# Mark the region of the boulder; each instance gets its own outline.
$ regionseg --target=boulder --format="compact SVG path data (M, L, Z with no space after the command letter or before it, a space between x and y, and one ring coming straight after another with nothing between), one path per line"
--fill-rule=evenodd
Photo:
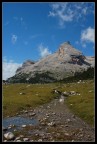
M13 140L15 137L13 133L12 132L8 132L4 134L4 137L8 140Z

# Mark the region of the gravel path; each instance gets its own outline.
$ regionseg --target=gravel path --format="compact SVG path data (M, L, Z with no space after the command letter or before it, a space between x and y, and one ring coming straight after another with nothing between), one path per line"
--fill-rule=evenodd
M29 126L22 129L24 130L20 131L22 132L22 138L21 135L20 135L13 140L16 141L41 141L51 141L76 142L90 142L95 141L95 132L94 128L92 128L79 118L74 115L68 108L65 103L63 103L59 102L59 99L54 99L54 100L47 104L45 104L32 110L24 112L22 112L21 116L24 117L26 117L30 119L35 119L39 120L39 124L35 126L29 124ZM26 132L26 135L23 134Z
M42 136L42 141L76 141L94 141L95 136L94 135L94 128L92 128L79 118L72 114L68 108L65 103L61 103L60 104L59 99L55 99L48 104L44 104L44 105L37 108L33 111L36 115L33 117L39 120L40 122L39 126L37 128L40 134L43 133L44 139ZM51 136L46 139L47 133L49 132ZM26 114L27 118L30 114L31 116L31 112L29 112Z

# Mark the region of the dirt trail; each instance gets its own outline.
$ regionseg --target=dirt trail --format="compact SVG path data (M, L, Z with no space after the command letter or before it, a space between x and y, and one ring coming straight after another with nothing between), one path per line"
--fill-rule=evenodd
M82 120L74 115L68 108L65 103L61 103L60 104L59 99L54 99L54 100L47 104L45 104L39 107L35 108L33 112L36 114L36 115L33 117L38 119L40 123L39 124L36 128L36 130L40 139L42 139L42 141L77 141L84 141L82 142L89 141L95 141L94 128L92 128ZM24 116L27 116L27 118L30 114L31 116L31 112L29 112Z

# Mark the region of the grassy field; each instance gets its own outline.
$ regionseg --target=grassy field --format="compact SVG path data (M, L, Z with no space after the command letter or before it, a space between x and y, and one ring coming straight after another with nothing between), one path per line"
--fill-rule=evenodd
M66 103L71 110L78 116L80 117L89 124L93 126L94 124L95 104L94 89L94 81L92 80L85 80L83 84L82 82L80 83L75 83L65 84L59 89L62 91L73 91L81 93L79 94L81 95L77 95L69 97L68 98L66 101Z
M94 122L94 101L95 103L94 94L94 81L92 80L85 80L85 83L82 83L82 82L78 84L77 82L73 83L69 83L65 84L61 83L45 84L17 84L3 85L3 93L2 97L3 107L3 117L9 116L13 116L14 115L18 112L24 109L30 109L42 104L46 103L52 100L57 95L52 93L52 90L57 87L57 89L64 92L65 91L75 91L80 93L80 95L71 96L66 99L66 101L65 101L68 106L73 112L84 120L89 124L93 126ZM21 95L20 94L21 92L25 94ZM31 86L28 86L29 85ZM89 92L90 91L92 92Z
M9 85L3 85L3 99L2 97L3 105L3 117L5 117L9 115L10 116L12 116L21 110L26 109L26 110L48 102L53 99L56 95L57 94L52 94L52 91L55 86L54 84L47 84L43 85L39 84L30 84L30 87L29 84L11 84ZM25 93L22 95L20 95L20 93Z

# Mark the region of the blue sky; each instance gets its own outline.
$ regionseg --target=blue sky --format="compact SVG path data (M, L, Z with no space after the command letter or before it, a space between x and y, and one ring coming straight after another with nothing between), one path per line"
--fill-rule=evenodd
M77 2L63 2L59 3L59 2L52 3L48 2L44 3L40 2L34 3L15 2L11 3L7 2L6 3L2 3L2 48L3 70L3 79L6 79L14 75L17 68L22 65L23 62L28 59L36 61L44 57L49 54L51 54L58 50L59 46L66 41L70 41L73 46L77 49L83 52L84 55L89 56L94 56L95 54L95 46L94 44L95 40L94 36L95 30L95 24L94 26L95 20L95 3Z

